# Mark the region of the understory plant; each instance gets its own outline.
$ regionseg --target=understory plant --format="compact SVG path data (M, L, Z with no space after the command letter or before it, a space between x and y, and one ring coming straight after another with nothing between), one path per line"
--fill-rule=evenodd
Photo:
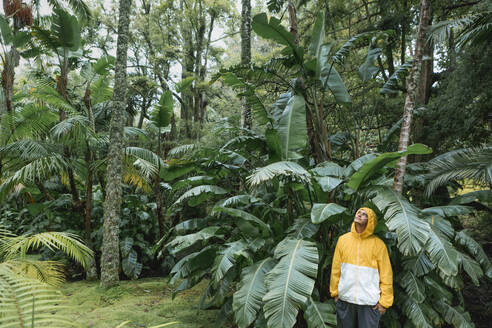
M316 101L316 92L330 91L336 104L344 106L349 102L348 93L334 66L360 41L369 38L369 52L360 72L363 80L374 76L375 46L381 34L374 33L356 37L332 55L332 45L325 43L322 16L315 24L310 51L311 57L304 56L304 49L293 42L292 36L276 18L260 14L253 19L253 28L259 35L276 41L286 46L283 59L274 60L262 67L237 67L222 71L218 77L240 92L250 105L262 132L244 130L217 150L192 145L172 150L164 176L169 175L169 181L180 176L185 178L172 184L171 193L176 199L167 213L179 221L159 244L162 256L177 261L171 271L171 283L176 285L175 293L190 288L206 278L209 282L200 302L200 308L220 307L219 320L229 319L239 327L291 327L303 321L309 327L336 326L335 306L329 295L329 280L332 259L337 237L349 231L355 211L362 206L372 207L379 219L374 233L387 244L394 273L395 303L381 319L384 327L414 326L419 327L441 326L445 323L459 327L473 327L461 293L465 273L477 286L483 278L492 278L492 265L482 248L467 232L454 224L459 216L474 212L475 208L451 202L442 206L419 207L408 198L392 189L394 167L398 159L409 154L428 154L432 150L421 144L411 145L406 152L372 153L349 161L334 150L326 131L325 113ZM286 91L270 106L265 106L255 91L260 82L279 84L283 79ZM322 141L318 150L309 151L311 134ZM417 171L416 176L408 176L408 181L425 181L424 170ZM308 112L317 124L309 126ZM284 70L272 69L272 64Z

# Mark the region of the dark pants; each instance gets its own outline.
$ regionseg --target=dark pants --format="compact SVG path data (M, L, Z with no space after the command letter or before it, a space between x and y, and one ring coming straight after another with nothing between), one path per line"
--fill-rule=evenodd
M366 305L359 305L346 302L339 299L336 303L337 323L337 327L342 328L374 328L378 327L379 322L381 315L378 310L373 309L374 306Z

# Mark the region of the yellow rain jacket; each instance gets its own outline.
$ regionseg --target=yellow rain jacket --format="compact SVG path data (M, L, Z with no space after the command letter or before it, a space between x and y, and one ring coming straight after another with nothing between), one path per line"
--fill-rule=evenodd
M337 296L342 300L353 304L366 305L375 305L379 302L383 307L388 308L393 304L393 277L391 265L387 249L383 241L373 234L377 221L375 213L370 208L363 208L368 215L368 223L364 231L359 234L355 228L355 223L352 223L351 231L341 236L338 240L336 247L332 264L332 269L330 281L330 291L332 298Z

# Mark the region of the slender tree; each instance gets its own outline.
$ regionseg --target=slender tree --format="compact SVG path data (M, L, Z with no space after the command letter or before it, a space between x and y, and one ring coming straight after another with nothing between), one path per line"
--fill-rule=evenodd
M251 62L251 4L250 0L242 0L241 28L241 65L249 65ZM244 99L243 100L241 106L241 127L244 128L250 129L252 124L251 117L251 111L248 105Z
M103 242L102 246L101 269L101 287L109 287L119 284L118 270L120 265L119 244L119 231L122 188L121 189L122 171L122 161L124 133L123 116L126 104L126 80L127 52L129 40L129 26L130 18L131 0L119 0L119 14L117 48L117 54L115 68L115 80L113 98L113 105L110 126L110 142L108 158L107 181L107 189L104 206Z
M413 113L415 105L417 90L417 85L419 84L422 67L423 49L427 30L429 25L430 17L430 0L421 0L420 19L415 49L414 58L410 75L404 107L403 120L400 135L398 150L403 151L407 150L410 136ZM399 159L395 172L393 188L398 192L401 193L403 188L405 169L406 170L407 157L406 156Z

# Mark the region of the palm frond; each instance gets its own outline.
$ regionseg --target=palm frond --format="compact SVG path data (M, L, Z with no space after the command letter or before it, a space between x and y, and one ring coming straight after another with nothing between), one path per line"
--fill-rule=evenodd
M85 268L94 253L86 246L84 244L77 235L65 232L45 232L37 234L3 238L0 248L0 254L4 254L5 259L13 259L25 256L30 249L36 249L44 246L51 250L61 250L77 263L82 265Z
M293 180L309 184L311 183L311 177L310 173L297 163L288 161L280 161L261 168L257 168L247 179L248 184L252 186L257 186L263 183L270 181L275 178L280 176L292 178Z
M76 325L72 321L51 313L52 309L59 309L63 303L61 293L51 287L36 280L27 278L19 275L12 271L9 266L4 263L0 263L0 302L2 305L2 314L0 317L0 327L24 327L47 326L57 328L71 327Z
M429 173L427 176L430 180L425 191L426 195L429 196L439 187L456 180L471 179L480 184L492 186L492 147L488 146L481 148L470 148L455 150L441 155L428 162Z
M137 147L126 147L125 150L125 154L128 156L132 156L145 161L152 164L153 165L157 168L158 166L162 167L166 167L168 165L159 156L150 150L145 148Z

